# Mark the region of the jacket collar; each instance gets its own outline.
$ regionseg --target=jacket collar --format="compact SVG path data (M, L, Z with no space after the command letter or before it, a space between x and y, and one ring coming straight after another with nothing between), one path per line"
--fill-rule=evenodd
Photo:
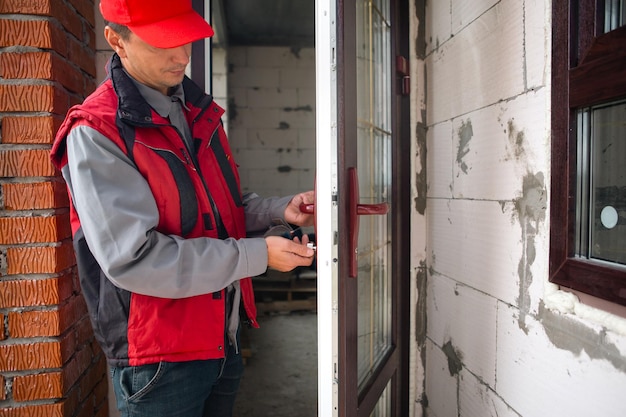
M153 123L153 114L152 109L138 88L134 81L125 71L122 65L120 57L114 52L107 66L112 84L118 98L118 117L131 123L137 125L145 125ZM182 83L183 95L185 98L185 105L193 112L195 107L194 117L205 110L213 101L211 96L204 93L192 80L185 76Z

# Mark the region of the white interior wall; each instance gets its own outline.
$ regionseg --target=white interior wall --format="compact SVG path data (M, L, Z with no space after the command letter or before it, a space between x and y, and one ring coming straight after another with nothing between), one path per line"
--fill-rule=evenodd
M230 124L229 137L234 156L239 165L243 192L254 192L264 197L288 195L313 189L315 172L315 52L313 48L305 48L296 50L284 47L230 47L228 52L229 58L229 69L228 80L230 101L227 112Z
M216 103L227 110L228 104L228 55L227 50L221 47L213 47L212 52L212 82L211 84L212 88L210 92ZM228 134L229 128L228 113L222 119L226 131Z
M421 122L416 114L425 108L428 188L425 216L414 212L413 232L425 236L427 277L427 287L414 283L413 317L426 316L426 338L414 340L413 365L413 414L441 417L473 416L626 416L626 403L620 399L626 385L626 320L586 304L548 282L550 165L550 154L550 68L551 2L547 0L447 0L427 3L424 19L412 19L411 37L417 37L416 25L425 24L426 58L423 66L413 58L414 79L425 69L425 94L420 98L419 82L413 102L414 124ZM415 239L413 266L417 276L423 268L422 241ZM419 172L420 143L415 144L415 171Z
M415 133L411 145L411 170L412 174L411 201L416 202L411 208L411 225L410 242L411 248L410 271L408 276L412 277L410 287L411 312L410 317L410 346L409 359L410 363L409 412L411 416L421 416L423 412L422 404L425 403L425 370L426 304L427 297L426 288L428 274L426 220L423 203L426 198L426 180L428 174L426 140L426 89L425 40L420 38L427 22L431 24L425 15L423 7L419 2L409 2L409 67L411 71L410 84L410 117L411 131Z

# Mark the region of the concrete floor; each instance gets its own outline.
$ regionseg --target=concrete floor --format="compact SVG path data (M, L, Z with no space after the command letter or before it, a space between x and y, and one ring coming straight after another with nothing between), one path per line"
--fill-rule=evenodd
M310 312L294 312L290 313L274 313L260 314L258 318L261 329L244 329L242 335L244 348L251 348L251 357L247 358L245 369L233 417L317 417L317 314ZM119 417L112 388L109 389L109 417Z
M317 413L317 314L308 312L261 314L258 318L261 329L244 329L242 344L250 348L253 353L246 361L246 367L235 409L234 417L315 417Z

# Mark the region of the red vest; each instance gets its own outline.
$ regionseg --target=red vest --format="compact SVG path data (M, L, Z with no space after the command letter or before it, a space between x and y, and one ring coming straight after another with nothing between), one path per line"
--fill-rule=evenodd
M123 72L118 58L114 56L110 69L110 77L81 104L70 109L55 139L52 151L52 161L60 170L67 162L65 142L70 130L80 124L92 127L117 144L133 161L150 186L158 207L160 218L157 230L165 234L185 237L242 238L246 236L244 210L241 200L237 167L233 160L221 119L224 110L187 78L183 82L186 104L190 111L185 111L195 143L195 151L189 153L176 129L147 105L129 77ZM181 299L165 299L132 293L115 287L103 274L85 243L77 214L70 202L70 216L82 292L85 297L96 336L112 366L139 365L164 361L173 362L224 357L225 330L225 291ZM240 281L245 317L253 327L258 327L251 280L247 278ZM106 306L101 305L100 300L106 301Z

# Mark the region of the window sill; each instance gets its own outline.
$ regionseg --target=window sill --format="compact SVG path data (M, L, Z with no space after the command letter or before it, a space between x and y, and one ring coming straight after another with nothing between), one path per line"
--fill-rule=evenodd
M548 286L551 290L546 290L544 301L547 308L564 313L573 314L582 319L590 321L603 327L610 331L626 336L626 306L614 303L568 288L558 286L554 284Z

